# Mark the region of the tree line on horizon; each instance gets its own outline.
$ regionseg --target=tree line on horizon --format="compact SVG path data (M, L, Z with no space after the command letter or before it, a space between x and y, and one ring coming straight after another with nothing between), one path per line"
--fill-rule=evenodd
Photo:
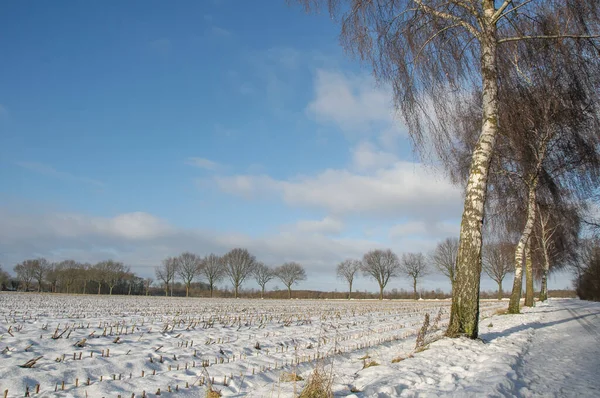
M121 294L147 295L156 294L161 288L165 296L192 295L192 291L196 292L207 291L209 297L213 297L213 293L219 283L228 280L232 287L231 295L238 298L243 282L254 280L259 287L259 298L265 297L267 283L279 279L287 288L288 298L292 298L292 286L307 279L305 268L297 262L287 262L277 267L270 267L259 261L247 249L235 248L221 257L212 253L202 257L190 252L167 258L154 268L156 279L139 277L120 261L107 260L92 264L66 260L58 262L50 262L43 258L25 260L13 267L17 278L12 287L25 291L43 291L69 293L91 293L112 295L114 290ZM453 287L455 280L459 238L447 238L437 244L436 248L426 256L422 253L405 253L399 256L389 249L371 250L360 259L347 259L337 264L335 271L338 278L346 282L348 287L347 298L352 298L354 283L359 274L372 279L379 285L378 298L397 297L418 299L424 295L431 298L442 298L446 296L440 291L417 290L419 281L427 275L436 272L446 276ZM483 268L490 278L498 284L497 298L503 298L502 281L513 270L512 254L515 246L507 242L485 245ZM395 289L390 293L384 292L391 279L401 276L408 278L412 285L412 294ZM0 268L0 286L8 287L11 277ZM371 297L370 293L364 291L354 297ZM310 297L329 297L310 294ZM221 296L229 291L220 291ZM543 284L540 294L544 293Z

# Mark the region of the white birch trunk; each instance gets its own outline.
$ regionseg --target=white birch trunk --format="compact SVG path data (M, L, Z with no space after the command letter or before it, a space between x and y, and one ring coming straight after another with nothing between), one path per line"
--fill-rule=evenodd
M533 272L533 268L531 248L531 243L532 239L531 237L525 251L526 281L526 290L524 306L530 307L534 307L534 293Z
M486 0L483 2L485 23L480 42L481 50L482 96L483 113L482 130L476 145L471 162L470 171L465 194L464 207L461 223L459 249L457 258L456 279L454 286L450 319L447 335L451 337L464 336L477 339L478 333L480 281L482 266L481 260L482 238L482 230L489 169L498 127L498 83L496 26L492 21L495 10L494 1Z
M512 293L510 299L508 310L509 313L516 314L520 312L520 302L522 290L522 277L524 254L526 245L528 244L535 221L536 209L536 191L538 178L536 176L530 184L528 196L528 200L525 226L515 250L515 272Z

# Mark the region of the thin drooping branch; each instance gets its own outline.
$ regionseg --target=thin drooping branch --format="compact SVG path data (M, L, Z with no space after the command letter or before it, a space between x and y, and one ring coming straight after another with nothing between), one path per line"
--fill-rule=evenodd
M600 35L580 35L561 34L557 35L547 35L527 36L511 37L498 40L498 44L502 44L502 43L519 41L526 40L550 40L567 39L565 38L574 39L596 39L600 38Z

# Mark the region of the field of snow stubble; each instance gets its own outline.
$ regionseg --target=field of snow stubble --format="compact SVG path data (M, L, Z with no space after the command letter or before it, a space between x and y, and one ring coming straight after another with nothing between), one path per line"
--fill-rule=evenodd
M333 369L341 369L335 383L343 383L348 371L362 369L365 355L376 362L379 356L402 356L414 348L416 334L423 322L424 314L428 312L441 333L448 321L450 301L428 301L250 300L76 295L24 294L0 294L0 392L8 391L7 397L23 397L28 389L31 396L100 397L155 396L160 388L161 395L200 396L210 380L223 395L250 396L289 396L302 387L302 382L281 382L281 374L294 371L305 379L320 359L334 364ZM482 316L490 315L504 304L493 301L482 301ZM30 368L20 366L37 358L37 362Z

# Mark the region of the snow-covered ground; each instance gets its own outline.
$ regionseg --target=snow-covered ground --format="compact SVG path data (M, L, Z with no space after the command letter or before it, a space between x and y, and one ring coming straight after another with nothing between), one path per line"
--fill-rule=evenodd
M27 294L0 294L0 392L8 391L8 397L22 397L28 387L32 396L91 397L143 396L154 397L160 388L161 396L186 397L203 396L207 384L214 379L213 387L225 396L266 397L291 397L302 389L317 364L332 379L334 395L358 397L416 396L600 396L597 373L600 368L598 333L600 306L575 300L554 300L514 316L493 315L507 302L482 301L481 341L441 339L430 344L427 349L411 356L425 312L431 315L430 339L440 335L448 321L449 301L398 301L224 300L141 297L71 296ZM31 368L19 367L38 356L38 362ZM297 373L303 380L291 381L290 373Z

